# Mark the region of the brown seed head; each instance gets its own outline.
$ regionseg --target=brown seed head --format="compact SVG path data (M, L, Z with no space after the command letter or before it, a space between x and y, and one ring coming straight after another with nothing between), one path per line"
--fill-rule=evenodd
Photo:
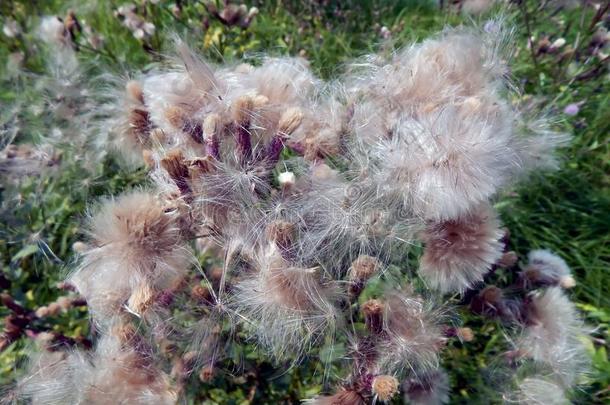
M181 107L175 106L170 106L165 109L164 113L166 118L173 127L181 129L185 126L186 120L186 112Z
M303 119L303 114L301 109L294 107L290 108L283 113L279 121L278 130L281 133L285 135L289 135L293 133L300 125Z
M373 381L372 386L372 392L376 395L379 400L384 401L388 401L392 399L394 395L398 393L398 381L395 377L387 375L376 376Z
M497 263L497 265L504 268L508 268L512 267L517 263L518 259L517 253L513 251L509 251L504 253Z
M363 281L367 280L371 277L376 273L377 273L381 266L381 264L376 258L366 255L360 255L352 264L350 271L350 280L359 280Z
M201 369L199 376L200 381L205 382L210 382L212 379L214 375L214 370L213 366L206 366Z
M362 306L361 309L364 315L367 328L373 333L378 334L383 330L383 316L384 306L382 302L375 299L366 301Z
M206 303L210 302L211 298L211 294L210 289L199 284L196 284L191 290L191 297L196 301L202 303Z
M474 338L474 334L471 328L465 327L461 327L463 328L457 328L456 333L459 338L463 341L467 342L471 342Z
M182 153L178 148L173 150L169 151L161 161L161 166L167 171L171 178L175 181L186 181L189 176L189 171Z
M249 126L251 118L252 111L254 107L254 102L252 97L246 95L238 98L234 103L232 107L232 112L233 118L237 124L243 127Z

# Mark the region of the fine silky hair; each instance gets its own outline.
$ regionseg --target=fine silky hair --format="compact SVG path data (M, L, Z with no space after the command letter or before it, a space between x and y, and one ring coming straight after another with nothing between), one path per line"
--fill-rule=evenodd
M523 262L507 248L507 234L494 207L497 196L533 171L556 168L554 152L568 137L555 132L548 116L524 110L516 103L510 75L511 29L499 21L490 21L484 28L447 28L433 37L387 54L365 56L346 66L345 73L330 83L315 76L304 58L263 58L255 64L209 65L178 38L173 44L173 59L125 79L109 78L102 97L91 98L74 112L82 126L77 142L119 157L127 168L146 167L149 181L145 186L92 203L85 221L85 238L75 246L79 258L66 279L74 297L86 301L94 334L93 348L55 349L52 336L40 335L30 360L29 373L15 385L13 397L39 404L78 403L172 404L181 401L193 380L209 382L239 334L277 365L296 366L321 348L341 343L346 349L340 375L324 375L332 390L304 400L311 404L354 405L402 399L415 405L448 403L452 383L442 366L443 349L453 340L469 342L477 335L459 316L461 308L503 325L506 352L498 355L502 400L519 403L564 403L588 369L583 340L586 330L566 291L576 284L564 259L547 250L533 250ZM65 27L51 16L44 19L39 30L53 47L68 54ZM153 35L155 28L122 7L121 20L139 39ZM507 274L508 284L498 281L497 274Z

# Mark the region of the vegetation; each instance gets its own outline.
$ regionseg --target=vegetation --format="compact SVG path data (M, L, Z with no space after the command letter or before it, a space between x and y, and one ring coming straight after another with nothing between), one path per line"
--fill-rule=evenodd
M131 76L134 72L151 70L161 62L175 33L213 63L238 63L244 60L256 61L262 54L302 56L309 61L314 72L328 80L341 74L344 63L371 52L387 52L416 40L423 40L447 25L471 24L499 12L516 28L512 77L520 95L514 102L534 106L543 105L556 118L555 127L573 135L569 145L561 150L560 169L530 178L496 200L503 224L510 230L510 248L522 256L535 247L556 251L570 266L578 283L571 293L591 328L593 339L589 346L593 366L587 381L572 400L577 403L605 403L610 400L610 361L608 357L610 322L610 176L610 74L608 68L610 13L604 2L585 1L572 7L569 2L531 1L499 2L483 15L461 13L458 6L440 6L430 1L273 1L248 4L245 14L236 7L201 1L136 1L133 12L150 25L141 33L125 24L124 3L106 0L83 2L17 0L0 4L0 23L4 28L0 53L0 112L0 139L5 157L0 166L3 188L0 197L0 288L3 292L0 317L12 314L11 301L33 311L54 302L65 293L59 284L71 269L74 243L83 238L84 213L100 196L114 195L147 183L145 169L127 169L112 156L82 152L92 140L79 143L77 134L67 142L53 140L55 130L76 134L89 120L88 116L75 123L57 119L47 77L49 55L37 31L43 16L59 16L65 21L75 16L79 25L72 38L81 65L86 66L82 79L94 83L102 75ZM327 387L328 360L342 356L341 348L320 348L318 361L312 358L295 367L270 363L241 335L242 343L209 382L189 385L192 400L211 404L292 403L314 396ZM502 325L482 322L474 317L466 323L476 332L473 341L450 343L443 364L450 374L451 403L486 403L495 396L492 372L498 365L488 360L501 354ZM41 326L86 346L90 333L86 306L75 306L44 319ZM8 387L21 373L32 341L26 336L3 345L0 357L0 381ZM10 144L47 144L49 140L58 146L50 153L37 147L32 153L44 153L42 169L27 168L16 173L11 167ZM209 257L199 257L202 267L210 266Z

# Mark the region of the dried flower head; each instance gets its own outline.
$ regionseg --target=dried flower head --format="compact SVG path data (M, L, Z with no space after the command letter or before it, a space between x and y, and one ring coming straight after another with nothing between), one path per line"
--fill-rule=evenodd
M503 246L499 241L502 235L495 213L488 207L483 206L471 213L456 219L428 225L422 234L425 245L424 253L420 262L419 274L433 287L443 292L457 291L462 292L477 282L482 280L491 267L502 255Z
M374 378L372 385L372 391L375 396L380 400L385 402L390 400L398 393L398 389L399 385L398 381L395 377L388 375L381 375Z
M139 309L147 308L156 292L172 287L183 277L189 266L190 254L182 242L182 231L179 226L177 214L174 208L163 206L157 198L145 192L133 192L118 199L105 201L89 220L90 249L83 253L81 266L71 276L70 281L86 299L92 312L101 320L113 314L128 300Z
M332 334L338 320L336 309L333 304L337 293L331 284L326 285L321 279L317 269L308 269L292 267L284 260L275 246L271 246L257 261L257 274L252 278L245 279L235 284L235 293L233 298L235 311L240 314L246 325L251 325L259 343L278 359L283 359L291 355L298 355L316 343L327 334Z
M587 370L589 361L583 343L581 339L585 334L582 322L575 308L559 287L550 287L546 291L533 294L527 305L527 325L515 344L526 356L545 366L549 367L553 375L559 382L568 386L574 383L578 377Z
M570 288L574 287L576 283L566 262L560 257L547 250L532 250L528 256L529 262L527 266L524 270L524 276L526 280L535 284L548 285L559 285L564 288Z

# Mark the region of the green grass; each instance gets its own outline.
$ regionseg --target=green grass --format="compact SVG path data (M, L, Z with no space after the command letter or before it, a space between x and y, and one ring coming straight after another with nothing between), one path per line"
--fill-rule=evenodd
M41 15L64 15L71 8L81 20L105 38L101 52L82 47L78 55L93 74L107 71L121 75L148 69L169 51L171 33L178 33L213 63L255 59L262 54L306 56L316 73L328 79L341 73L344 62L369 52L392 49L378 34L382 25L393 31L392 47L423 39L448 24L455 25L466 21L460 14L444 12L425 1L328 2L325 6L294 1L273 1L259 4L260 12L248 29L225 26L208 15L202 2L186 2L179 18L171 14L171 1L141 6L157 29L146 50L112 14L122 2L103 0L87 2L49 0L0 2L0 24L8 18L18 21L26 34L16 40L3 37L0 47L0 61L6 61L10 53L24 52L24 75L14 78L2 63L0 67L0 123L10 121L13 110L4 107L20 105L18 141L36 139L50 128L49 117L32 114L26 107L40 101L33 74L44 72L44 51L34 32ZM549 248L564 257L576 274L578 284L572 294L590 323L599 327L594 333L597 342L590 348L595 362L590 385L577 394L575 402L585 403L610 401L610 362L607 357L610 310L610 189L610 90L607 64L597 77L573 79L602 63L583 52L559 61L556 55L539 55L534 59L526 47L528 34L522 10L513 7L503 13L518 28L513 43L517 51L511 74L522 94L515 101L538 101L559 118L556 126L573 135L570 145L562 150L560 170L534 176L498 199L504 223L510 229L513 248L522 255L533 248ZM126 172L109 159L89 173L83 173L78 162L70 163L71 151L64 153L65 170L55 175L23 180L20 202L8 201L1 195L0 254L3 275L12 281L9 292L29 309L50 302L61 293L54 286L70 269L71 245L82 236L80 227L87 205L103 195L112 195L146 182L144 171ZM256 365L257 376L225 376L205 388L210 403L244 403L252 386L265 393L268 401L295 401L315 394L322 384L321 366L313 361L284 374L258 358L247 345L233 356ZM479 370L494 367L485 361L498 352L493 343L502 331L496 325L487 325L471 345L449 347L446 365L451 373L453 403L485 403L488 382ZM593 34L588 25L594 11L579 9L552 11L535 9L538 2L528 1L530 34L539 39L544 35L586 45ZM25 360L26 342L16 342L0 355L0 378L8 383L16 373L15 367ZM87 328L84 313L63 315L54 320L54 328L72 336ZM579 113L572 117L561 113L565 105L582 101Z

